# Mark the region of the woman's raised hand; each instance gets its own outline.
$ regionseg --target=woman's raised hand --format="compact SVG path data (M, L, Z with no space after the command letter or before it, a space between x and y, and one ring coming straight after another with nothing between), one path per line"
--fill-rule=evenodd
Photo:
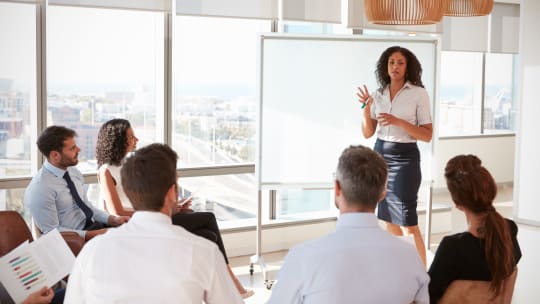
M359 102L362 103L362 109L366 107L369 107L373 101L373 100L368 90L366 85L364 85L362 86L357 88L358 90L357 95L359 99Z

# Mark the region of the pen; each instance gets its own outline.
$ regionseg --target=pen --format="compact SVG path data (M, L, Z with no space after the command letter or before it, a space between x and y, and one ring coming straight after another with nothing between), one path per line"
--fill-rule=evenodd
M368 97L362 104L361 109L364 109L367 105L368 102L371 97L372 96L368 96Z

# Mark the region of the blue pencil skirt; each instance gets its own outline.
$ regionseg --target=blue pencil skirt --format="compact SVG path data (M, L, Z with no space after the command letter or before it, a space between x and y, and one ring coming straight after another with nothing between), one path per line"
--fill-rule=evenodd
M419 188L421 183L420 154L416 143L401 143L385 141L377 139L374 150L380 154L386 162L388 167L388 175L387 196L378 204L377 211L377 215L379 219L401 226L414 226L418 225L417 205L417 197Z

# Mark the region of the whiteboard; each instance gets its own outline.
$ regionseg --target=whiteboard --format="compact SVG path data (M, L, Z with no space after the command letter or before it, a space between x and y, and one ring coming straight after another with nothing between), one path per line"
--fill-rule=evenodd
M259 118L259 144L257 156L259 186L270 185L331 185L340 154L347 146L361 144L372 148L377 135L369 139L364 139L361 132L362 110L356 96L358 86L366 84L372 93L377 89L375 74L376 62L383 51L390 46L399 45L412 51L420 61L423 69L422 80L431 100L432 118L434 113L433 100L435 89L435 71L437 60L437 40L405 38L378 39L355 36L298 36L284 34L261 35L259 61L259 87L260 91ZM419 144L422 160L422 174L424 180L431 178L431 144Z

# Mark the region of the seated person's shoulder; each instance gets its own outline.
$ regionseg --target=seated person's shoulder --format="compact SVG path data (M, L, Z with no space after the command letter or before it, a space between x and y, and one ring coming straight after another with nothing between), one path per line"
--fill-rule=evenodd
M474 238L470 233L466 232L462 232L443 237L438 247L438 248L447 249L451 248L451 249L455 250L463 246L468 242Z
M192 233L182 227L178 225L170 225L169 229L170 233L169 237L175 238L173 239L184 244L192 246L194 249L203 251L208 250L212 250L218 246L215 243L201 236Z
M51 195L54 195L55 190L53 184L49 180L41 178L40 176L35 176L31 181L27 187L25 191L24 200L26 201L30 200L32 201L39 200L43 199L47 197L51 197Z
M518 231L518 227L517 225L513 220L505 218L507 219L504 220L506 220L509 226L511 234L515 236L515 234L516 236Z

